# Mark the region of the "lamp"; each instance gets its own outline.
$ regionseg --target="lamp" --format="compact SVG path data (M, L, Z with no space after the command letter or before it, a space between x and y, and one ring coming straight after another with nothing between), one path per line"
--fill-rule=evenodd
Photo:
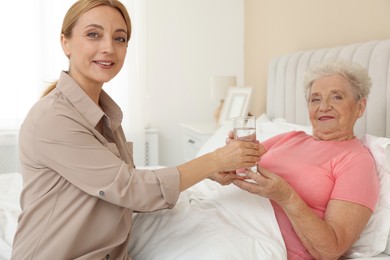
M234 86L236 86L236 77L234 76L215 76L210 79L211 93L211 99L214 100L219 100L220 102L219 106L217 108L214 113L214 118L217 124L218 124L220 115L229 87Z

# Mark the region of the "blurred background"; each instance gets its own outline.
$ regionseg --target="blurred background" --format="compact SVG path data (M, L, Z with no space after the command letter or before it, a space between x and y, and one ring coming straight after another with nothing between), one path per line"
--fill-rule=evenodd
M133 31L124 68L114 80L103 88L112 95L125 113L124 128L128 139L134 142L135 161L138 166L147 164L146 157L153 153L153 164L174 165L184 162L185 137L183 140L183 123L190 125L208 125L207 136L216 129L213 114L220 100L212 100L210 93L210 79L216 76L235 76L237 86L254 86L249 112L257 116L265 112L265 90L267 79L267 66L272 58L291 52L390 38L390 1L386 0L293 0L123 0L132 18ZM57 80L61 70L67 70L68 64L60 45L60 32L63 16L74 0L20 0L4 2L0 10L0 21L2 26L0 45L3 60L0 64L1 82L0 109L0 132L17 131L27 112L50 82Z

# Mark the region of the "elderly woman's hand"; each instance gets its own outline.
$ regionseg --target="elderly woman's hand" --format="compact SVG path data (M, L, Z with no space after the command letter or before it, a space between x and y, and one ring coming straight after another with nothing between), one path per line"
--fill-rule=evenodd
M247 177L252 181L237 180L239 179L234 180L233 183L240 188L249 192L255 194L271 199L281 205L288 203L289 199L294 191L292 187L282 178L276 174L266 169L259 167L258 172L246 171Z

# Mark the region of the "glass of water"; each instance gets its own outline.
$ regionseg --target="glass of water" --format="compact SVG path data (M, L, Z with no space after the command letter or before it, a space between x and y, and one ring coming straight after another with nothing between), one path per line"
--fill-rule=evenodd
M232 118L233 122L234 138L238 140L250 142L256 142L256 118L253 116L242 116L240 117ZM236 174L240 176L245 176L245 168L241 168L236 170ZM256 172L257 170L257 165L246 169L249 170Z

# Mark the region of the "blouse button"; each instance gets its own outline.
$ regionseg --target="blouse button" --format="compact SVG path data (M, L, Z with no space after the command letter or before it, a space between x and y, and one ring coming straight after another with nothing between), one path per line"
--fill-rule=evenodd
M105 258L108 260L109 258L110 260L110 255L108 253Z
M100 191L99 194L100 196L104 196L105 195L104 191Z

